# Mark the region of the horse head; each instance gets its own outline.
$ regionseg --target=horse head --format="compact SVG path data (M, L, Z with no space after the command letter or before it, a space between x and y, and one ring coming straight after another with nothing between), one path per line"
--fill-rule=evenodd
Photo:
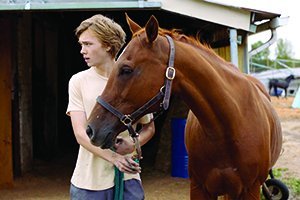
M289 82L294 79L295 79L294 75L292 74L285 78L286 81Z
M164 84L164 76L168 59L169 45L166 37L159 36L159 24L155 17L151 16L146 25L145 28L141 28L138 24L133 21L126 15L127 22L133 35L132 39L125 48L117 60L113 68L106 86L98 101L94 107L88 119L87 126L87 133L91 141L91 143L102 148L110 148L113 144L118 134L128 128L128 123L135 123L142 115L153 112L159 109L161 101L155 103L148 108L141 111L136 119L131 119L130 114L138 109L147 102L159 92ZM118 117L106 108L100 103L103 102L116 112L123 116Z

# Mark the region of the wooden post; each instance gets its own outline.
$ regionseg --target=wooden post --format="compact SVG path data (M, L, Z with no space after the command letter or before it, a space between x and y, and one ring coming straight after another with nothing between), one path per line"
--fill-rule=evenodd
M12 79L11 75L12 63L11 58L12 60L12 43L11 37L12 33L11 28L11 21L4 18L0 18L1 35L0 40L0 88L0 150L0 188L7 188L12 187L13 183L13 174L12 151L12 110L11 106L12 84Z

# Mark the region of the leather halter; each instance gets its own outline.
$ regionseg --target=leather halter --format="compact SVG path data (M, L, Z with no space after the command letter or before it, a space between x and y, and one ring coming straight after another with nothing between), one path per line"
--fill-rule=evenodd
M99 96L97 98L97 102L113 114L120 119L120 120L127 128L131 137L135 139L135 142L138 135L138 133L134 130L132 126L134 121L135 122L142 117L145 112L154 105L157 104L163 97L163 101L160 105L160 112L168 109L170 100L171 93L172 81L175 77L174 58L175 60L175 47L173 39L170 36L166 35L166 37L169 43L170 47L168 66L166 69L165 76L165 83L161 88L157 94L156 96L155 96L138 109L131 114L124 114L119 111L114 107L104 100Z

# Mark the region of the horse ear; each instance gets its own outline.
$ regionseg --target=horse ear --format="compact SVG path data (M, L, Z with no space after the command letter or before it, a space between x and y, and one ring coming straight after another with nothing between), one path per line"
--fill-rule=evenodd
M128 13L125 13L126 19L127 22L129 26L132 33L132 34L140 30L141 28L139 25L132 20L131 20L127 14Z
M151 43L157 38L158 34L159 25L157 19L152 15L148 21L145 27L147 36L149 43Z

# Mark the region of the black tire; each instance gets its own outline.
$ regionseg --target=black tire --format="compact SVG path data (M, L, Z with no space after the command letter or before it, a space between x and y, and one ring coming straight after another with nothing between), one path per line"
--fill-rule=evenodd
M289 196L289 191L287 187L284 183L277 179L268 179L265 183L268 189L272 196L271 199L269 198L268 197L267 193L263 187L263 189L262 191L264 196L267 200L288 200Z

